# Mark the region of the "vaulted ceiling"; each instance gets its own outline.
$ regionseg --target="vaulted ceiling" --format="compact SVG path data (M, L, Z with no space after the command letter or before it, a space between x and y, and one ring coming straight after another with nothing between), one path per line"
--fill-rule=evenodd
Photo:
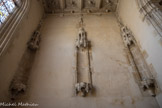
M58 13L62 12L67 13L65 12L69 13L68 12L74 13L87 12L89 13L92 12L115 12L117 6L118 0L43 0L43 2L45 9L46 13Z

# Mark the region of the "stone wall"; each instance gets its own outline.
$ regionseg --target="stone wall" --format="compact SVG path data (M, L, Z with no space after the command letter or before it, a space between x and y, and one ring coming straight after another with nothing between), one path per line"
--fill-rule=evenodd
M119 2L117 13L120 18L121 21L129 28L130 28L134 35L142 53L147 63L148 64L153 75L156 79L160 88L162 89L162 65L161 67L162 61L162 56L161 58L162 52L162 39L150 22L146 20L143 20L143 16L140 14L138 6L135 0L120 0L120 4ZM161 107L162 107L162 95L161 97L160 94L157 97L157 99Z

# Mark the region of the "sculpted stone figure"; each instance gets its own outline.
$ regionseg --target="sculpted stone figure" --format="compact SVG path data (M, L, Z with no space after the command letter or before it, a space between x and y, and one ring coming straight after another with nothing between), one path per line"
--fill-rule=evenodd
M122 33L121 31L122 37L124 41L125 46L129 46L133 44L134 43L135 45L135 40L130 30L125 26L124 25L121 29Z
M87 40L86 33L84 29L85 28L80 28L78 37L76 41L77 41L76 44L78 45L76 45L79 49L81 47L86 48L87 46L87 42L88 44Z

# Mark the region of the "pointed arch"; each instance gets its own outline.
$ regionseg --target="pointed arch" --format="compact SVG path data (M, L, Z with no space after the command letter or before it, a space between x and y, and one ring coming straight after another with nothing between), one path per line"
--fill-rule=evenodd
M0 57L3 54L11 42L12 38L13 40L13 35L15 31L20 23L22 19L27 12L28 8L29 8L30 0L14 0L12 1L16 4L13 5L17 7L13 9L15 10L11 12L6 19L3 24L1 22L0 35ZM6 0L2 0L4 1Z

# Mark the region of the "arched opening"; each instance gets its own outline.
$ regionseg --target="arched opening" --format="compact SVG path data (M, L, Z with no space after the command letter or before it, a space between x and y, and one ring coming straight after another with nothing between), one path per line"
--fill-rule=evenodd
M0 55L2 55L9 44L13 34L19 24L21 20L25 14L28 8L29 4L29 0L0 0L0 5L1 3L0 10L0 15L1 13L0 20L0 27L1 25L0 30Z

